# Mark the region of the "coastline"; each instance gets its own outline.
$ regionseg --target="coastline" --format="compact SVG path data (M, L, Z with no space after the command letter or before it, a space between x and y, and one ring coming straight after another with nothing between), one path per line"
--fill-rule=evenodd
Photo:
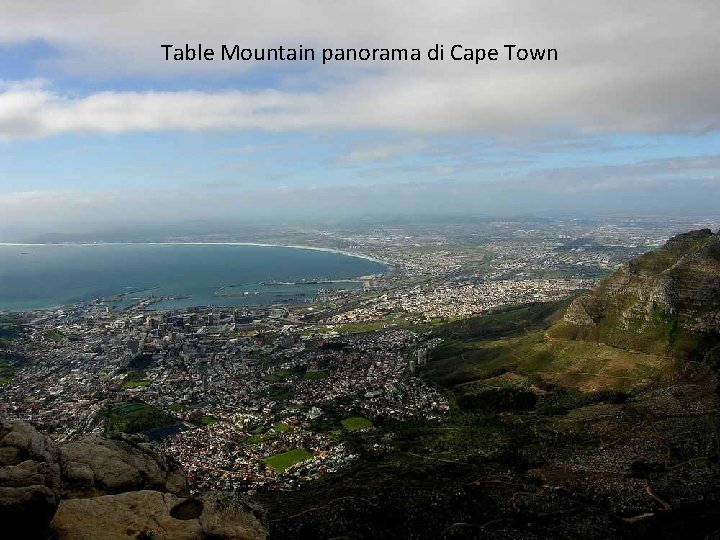
M22 243L0 242L0 247L5 246L25 247L42 246L96 246L149 245L215 245L269 247L299 249L318 251L333 253L367 260L381 264L385 266L391 271L393 265L389 262L366 254L350 252L333 248L329 248L316 246L298 245L275 244L252 242L200 242L195 242L68 242L46 243Z

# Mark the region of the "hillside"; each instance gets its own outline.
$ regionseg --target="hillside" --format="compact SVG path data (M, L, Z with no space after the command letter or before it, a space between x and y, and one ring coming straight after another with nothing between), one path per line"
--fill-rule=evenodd
M549 335L562 338L597 342L620 348L683 359L700 360L719 353L716 347L720 342L720 234L713 234L708 228L676 236L671 239L661 248L637 258L624 265L589 294L575 300L566 311L562 320L551 329Z
M359 435L350 445L363 457L352 470L329 476L304 490L302 496L278 494L262 498L272 513L271 535L280 538L337 537L360 538L616 538L709 538L720 534L720 416L718 412L718 302L720 267L717 235L705 230L677 236L658 250L631 261L591 291L562 302L519 306L448 324L435 332L444 343L433 351L423 373L441 387L455 407L442 422L420 421L413 423L376 422L376 430Z
M443 385L468 383L507 370L539 378L544 381L587 392L607 390L632 391L668 383L696 366L685 361L715 363L720 355L720 236L705 229L676 236L659 249L632 260L602 281L593 291L558 305L512 308L484 317L451 325L442 331L447 343L436 352L431 374Z

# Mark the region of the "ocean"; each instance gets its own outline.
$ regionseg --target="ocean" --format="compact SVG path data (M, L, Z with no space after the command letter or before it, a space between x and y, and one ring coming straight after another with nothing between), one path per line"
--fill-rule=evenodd
M361 276L381 273L387 270L387 266L372 260L330 251L285 247L227 244L64 244L60 245L0 245L0 310L19 311L50 308L102 298L110 306L124 306L151 295L158 297L176 297L153 304L153 309L172 309L193 306L240 306L300 302L314 298L319 289L353 289L362 286L358 281L326 282L330 280L351 280Z

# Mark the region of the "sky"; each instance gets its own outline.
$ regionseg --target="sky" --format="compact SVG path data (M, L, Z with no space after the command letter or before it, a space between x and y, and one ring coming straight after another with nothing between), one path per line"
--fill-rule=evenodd
M236 224L339 219L358 216L473 215L477 216L631 214L717 217L720 188L720 31L720 1L608 0L468 0L400 2L383 0L227 1L0 1L0 241L43 233L111 230L129 224L179 224L199 220ZM182 47L188 42L220 50L221 44L244 47L366 48L403 47L426 51L437 44L501 50L500 61L328 62L166 61L162 43ZM507 61L503 45L558 49L557 61Z

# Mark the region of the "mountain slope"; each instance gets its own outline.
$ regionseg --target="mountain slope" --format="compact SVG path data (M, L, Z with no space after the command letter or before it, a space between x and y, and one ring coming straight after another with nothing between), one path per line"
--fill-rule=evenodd
M464 385L509 371L563 386L588 391L614 390L631 391L669 383L691 368L686 360L716 362L720 356L720 236L706 229L675 236L659 249L630 261L604 280L591 292L564 303L513 308L448 327L445 331L446 343L435 353L430 372L442 385ZM496 319L513 331L503 332L496 330ZM461 392L473 391L474 386L460 387Z
M702 360L720 341L720 235L714 234L707 228L679 235L671 239L661 248L630 261L605 280L590 294L576 299L567 310L562 321L551 329L549 336L604 343L614 347L683 359Z

